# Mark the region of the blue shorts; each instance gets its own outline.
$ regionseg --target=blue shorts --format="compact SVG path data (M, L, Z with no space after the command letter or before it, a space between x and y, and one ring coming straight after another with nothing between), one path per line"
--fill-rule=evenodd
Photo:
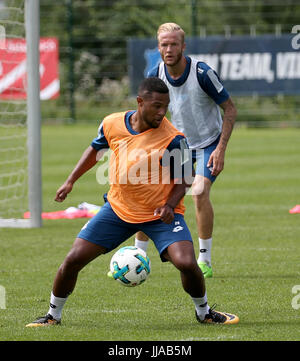
M209 168L207 165L208 161L211 154L216 148L219 142L220 138L219 136L213 143L206 147L201 149L193 149L192 152L193 162L195 163L196 161L196 174L203 176L209 179L212 183L215 181L216 177L211 175L212 168L212 164Z
M170 225L158 220L142 223L128 223L119 218L113 210L109 202L106 202L97 214L83 226L77 237L81 238L106 248L108 252L113 250L137 232L140 231L144 232L148 237L152 239L158 251L161 256L168 246L177 241L185 241L187 240L192 242L192 238L189 230L182 215L175 213L173 222Z

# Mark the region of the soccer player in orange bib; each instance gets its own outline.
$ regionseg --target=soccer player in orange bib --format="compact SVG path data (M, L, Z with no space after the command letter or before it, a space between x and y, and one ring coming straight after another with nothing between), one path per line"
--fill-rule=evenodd
M152 239L163 262L170 261L180 272L183 289L189 294L195 306L196 319L202 323L234 324L240 321L236 315L216 311L208 306L204 277L195 257L191 234L185 222L183 198L192 181L192 174L186 169L193 169L184 135L173 126L165 116L169 103L169 90L163 81L157 78L147 78L140 84L137 99L137 110L113 114L104 119L99 129L98 135L86 150L66 181L57 191L55 200L62 203L72 190L74 184L80 177L97 163L104 149L110 148L113 152L110 161L110 187L105 204L100 210L80 231L70 251L57 271L51 294L49 311L46 315L28 324L27 327L35 327L60 324L62 311L68 297L74 290L79 272L90 262L102 254L112 251L138 231L142 231ZM181 155L172 159L167 155L177 153Z

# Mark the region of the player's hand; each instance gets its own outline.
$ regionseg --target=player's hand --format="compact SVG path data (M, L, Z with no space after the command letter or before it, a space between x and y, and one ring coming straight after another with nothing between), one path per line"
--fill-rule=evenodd
M55 201L59 202L63 202L66 198L69 192L70 193L72 191L73 185L72 183L65 183L57 190L56 194Z
M165 223L169 224L172 223L172 222L174 218L174 209L167 204L163 206L156 209L155 208L154 214L155 216L159 215L161 220Z
M207 167L210 168L212 177L213 176L215 176L219 175L224 168L224 163L225 153L217 148L211 153L211 154L207 164Z

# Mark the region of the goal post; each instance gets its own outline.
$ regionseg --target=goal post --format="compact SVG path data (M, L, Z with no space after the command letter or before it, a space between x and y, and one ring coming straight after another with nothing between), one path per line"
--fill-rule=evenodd
M40 98L39 53L40 29L39 0L24 0L20 5L24 6L21 10L24 15L26 42L26 53L27 93L25 110L26 114L25 120L16 126L15 133L21 133L20 129L24 128L24 122L26 122L27 131L19 137L27 138L24 142L24 147L20 146L19 158L25 152L24 161L14 158L9 159L11 153L15 153L14 147L18 148L18 143L19 139L13 137L14 129L11 124L15 124L17 115L23 111L20 106L21 102L15 102L15 107L15 111L11 111L11 104L7 106L8 111L4 110L1 114L4 121L0 126L6 129L6 133L0 138L0 142L3 146L2 153L0 148L0 155L7 154L8 160L0 161L0 164L9 164L20 163L25 169L4 168L7 173L2 178L0 173L0 192L0 204L9 208L10 204L19 201L24 203L19 209L19 215L11 217L8 211L8 218L2 208L0 215L0 227L31 228L42 227L42 192L41 169L41 121ZM11 192L5 190L15 187L27 188L26 202L19 196L20 190ZM30 219L23 219L23 213L28 210L30 213ZM3 23L11 24L13 19L4 19ZM8 6L7 11L8 17L14 8ZM10 122L10 112L14 113ZM8 100L4 102L14 104ZM16 37L22 37L18 33ZM13 214L17 213L14 208ZM7 129L13 129L8 132Z
M40 30L40 17L39 0L25 0L25 7L26 40L27 46L27 82L28 86L27 91L27 115L28 137L28 198L30 217L30 223L31 227L41 227L42 223L41 217L42 211L42 196L41 173L41 122L40 99L39 52Z

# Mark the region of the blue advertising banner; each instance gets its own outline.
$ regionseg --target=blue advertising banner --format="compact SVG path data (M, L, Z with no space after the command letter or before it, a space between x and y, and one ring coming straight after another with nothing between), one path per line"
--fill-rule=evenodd
M267 35L254 37L246 36L234 36L228 39L220 36L201 38L186 38L186 49L185 54L205 62L213 68L219 75L229 93L233 95L249 95L254 94L263 95L286 94L300 94L300 34L286 34L281 36ZM128 42L128 55L129 73L132 95L136 94L139 83L156 64L161 61L156 39L138 39L130 38Z

